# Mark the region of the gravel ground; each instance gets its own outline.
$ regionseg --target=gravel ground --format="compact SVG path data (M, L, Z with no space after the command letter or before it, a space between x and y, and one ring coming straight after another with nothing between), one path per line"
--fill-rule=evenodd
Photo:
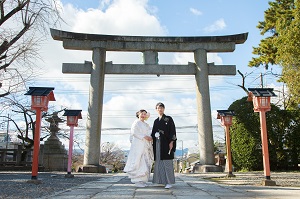
M38 198L43 196L50 195L55 193L87 182L92 181L98 180L102 176L109 174L105 174L75 173L75 178L65 178L66 172L39 172L38 176L38 180L42 182L41 184L37 184L27 183L28 180L31 180L31 172L6 172L0 171L0 198L5 199L9 198L10 199L21 199L19 198L25 199Z
M247 185L262 186L262 182L265 178L264 173L262 172L234 172L235 177L227 178L225 173L221 174L195 174L194 173L195 177L200 176L223 184L238 185ZM272 181L275 181L276 185L276 186L287 187L300 187L300 172L271 172L271 176L270 176Z
M26 182L31 179L31 172L8 172L0 171L0 199L8 198L9 199L31 199L54 194L56 192L62 191L67 189L87 182L94 181L112 174L86 173L72 173L76 176L73 178L65 178L66 172L39 172L38 176L38 180L41 180L42 184L34 184ZM222 184L237 185L249 185L262 186L261 182L264 178L263 172L237 172L233 174L237 177L226 178L226 173L213 173L191 174L179 174L182 175L188 175L192 177L199 178L203 178L212 180ZM271 172L271 179L276 182L276 186L295 187L300 187L300 172Z

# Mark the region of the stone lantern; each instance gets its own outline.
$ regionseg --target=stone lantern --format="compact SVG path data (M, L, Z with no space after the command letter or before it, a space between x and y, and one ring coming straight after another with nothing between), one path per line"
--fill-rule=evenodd
M276 96L274 92L273 93L273 88L248 88L249 92L247 101L253 101L254 111L255 112L259 112L260 116L261 135L262 143L263 161L265 180L262 181L262 184L266 186L275 186L276 182L271 180L270 175L270 165L269 160L268 141L267 135L266 120L266 112L271 110L270 99L271 97Z
M235 114L234 111L230 110L217 110L218 113L217 118L217 119L221 119L221 125L225 127L226 139L226 144L227 162L228 172L227 177L235 177L235 176L232 172L232 161L231 152L230 139L230 135L229 131L230 127L232 124L232 119Z
M65 121L65 120L58 116L59 111L55 112L53 112L53 114L45 119L49 124L49 129L51 134L49 138L44 142L44 146L43 165L46 171L66 171L67 167L67 151L57 135L58 134L60 130L59 125Z

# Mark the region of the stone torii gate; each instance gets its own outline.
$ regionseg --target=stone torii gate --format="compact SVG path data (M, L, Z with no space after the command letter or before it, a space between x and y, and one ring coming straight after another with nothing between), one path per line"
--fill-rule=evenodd
M90 74L90 79L89 102L86 129L86 142L84 154L84 161L83 170L87 172L99 172L100 167L99 162L103 102L105 74L144 74L167 75L195 75L196 85L198 135L200 154L200 163L201 167L199 171L209 172L218 170L215 165L214 156L214 147L212 125L209 86L209 75L236 75L236 65L214 65L214 63L207 63L207 53L216 52L234 52L236 44L242 44L247 40L248 33L225 36L185 37L161 37L104 35L77 33L51 29L51 34L54 40L63 41L63 46L65 49L78 50L87 50L92 51L92 62L85 61L85 64L69 63L63 63L62 73L85 74ZM144 64L114 64L111 62L106 62L106 51L126 51L143 52ZM158 52L194 52L195 63L189 63L186 65L164 65L158 64Z

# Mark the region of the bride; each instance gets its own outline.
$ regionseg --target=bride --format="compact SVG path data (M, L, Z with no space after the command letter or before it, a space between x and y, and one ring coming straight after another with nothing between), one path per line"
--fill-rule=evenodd
M142 109L136 113L137 119L133 123L131 127L131 134L130 138L131 144L130 150L126 164L124 170L128 175L129 178L131 178L131 182L135 184L137 187L145 187L149 179L152 166L154 160L153 155L152 139L151 134L151 129L149 125L145 121L150 116L147 113L147 111Z

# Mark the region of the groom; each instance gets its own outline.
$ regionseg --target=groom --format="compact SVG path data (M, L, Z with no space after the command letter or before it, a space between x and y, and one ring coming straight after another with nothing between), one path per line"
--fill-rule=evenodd
M156 110L158 114L158 118L154 122L151 135L153 139L153 146L155 162L153 179L153 183L164 184L166 189L172 188L171 184L175 184L175 180L174 169L173 165L174 153L176 149L176 130L174 122L171 116L164 115L165 107L163 103L159 102L156 106Z

